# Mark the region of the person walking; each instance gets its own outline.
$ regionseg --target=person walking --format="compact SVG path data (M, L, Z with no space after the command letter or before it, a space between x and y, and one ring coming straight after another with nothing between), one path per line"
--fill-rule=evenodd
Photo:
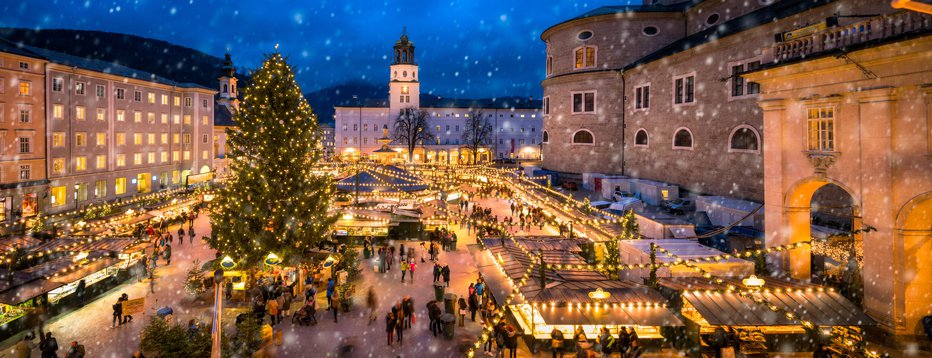
M437 304L437 301L431 300L427 305L428 312L428 316L430 320L429 328L434 336L436 337L438 333L442 333L442 326L439 320L440 314L441 316L441 311Z
M338 323L338 315L340 304L340 297L335 295L332 299L332 304L333 306L331 310L333 314L334 322L334 323Z
M379 272L381 273L385 273L387 265L386 258L385 250L383 248L379 248L378 254L379 256Z
M32 331L26 333L23 337L14 347L15 358L31 358L31 353L35 347L35 344L33 343L34 335Z
M326 297L328 305L328 310L334 308L333 301L333 296L335 288L335 283L333 278L330 278L327 285L326 292Z
M443 277L443 280L446 287L449 287L450 277L450 272L449 265L445 264L442 269L441 273Z
M112 307L113 311L112 318L112 329L119 325L122 325L122 300L118 299L118 300Z
M70 345L70 349L67 353L66 358L84 358L86 353L84 345L80 345L77 341L72 341Z
M438 282L441 276L441 273L442 269L438 262L437 264L435 261L433 268L433 282Z
M387 341L389 346L391 346L393 342L393 336L395 329L396 320L394 314L390 310L385 317L386 321L386 325Z
M269 316L270 321L270 325L274 327L278 321L279 316L279 309L278 300L270 298L267 302L265 306L266 311Z
M458 301L459 326L464 328L465 315L467 311L467 302L465 298L460 297Z
M414 307L413 300L410 296L406 295L402 301L402 311L404 319L404 329L409 329L412 327L412 323L414 319L413 314L414 316Z
M601 333L599 337L599 343L601 346L600 351L603 358L611 358L611 354L614 350L616 341L614 336L611 335L607 327L601 327Z
M476 314L478 310L479 307L478 298L474 291L473 293L469 295L468 300L468 308L470 312L471 321L475 323Z
M44 336L42 336L42 332L40 327L40 342L39 347L41 354L41 358L57 358L57 352L59 348L57 341L53 336L51 332L46 332Z
M367 292L366 302L368 307L370 311L368 324L370 324L377 319L376 314L377 299L375 294L374 287L370 286Z
M403 307L401 301L395 306L394 310L397 314L396 319L396 327L395 325L396 333L396 338L399 345L403 345L403 332L405 327L405 323L407 319L405 315Z
M414 259L409 257L408 264L408 268L409 274L408 274L410 282L412 282L413 284L415 271L417 265ZM410 252L413 249L409 249Z
M400 264L401 268L401 282L404 283L405 281L405 277L408 270L409 266L406 259L402 259Z
M164 254L166 261L166 266L169 266L171 262L172 247L171 244L167 244L165 247Z
M184 236L185 236L185 232L182 224L179 228L177 233L178 233L179 240L183 240Z
M552 357L554 358L563 357L565 349L564 342L565 339L562 331L554 327L551 333L551 343Z
M122 293L122 294L118 301L121 305L122 307L122 303L125 302L129 301L128 294L124 293ZM132 315L124 315L122 319L122 323L127 323L132 321L133 319Z
M619 331L618 338L616 343L618 350L622 357L626 357L630 346L630 338L626 327L622 326Z

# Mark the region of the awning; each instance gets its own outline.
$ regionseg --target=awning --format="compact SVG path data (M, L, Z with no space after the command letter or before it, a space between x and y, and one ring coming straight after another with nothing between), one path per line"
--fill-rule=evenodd
M832 291L817 292L798 291L794 292L765 292L759 293L764 300L818 326L859 326L874 325L874 321L841 295ZM684 292L682 296L684 300L691 304L710 325L751 326L787 326L800 325L799 321L789 319L781 312L774 312L764 305L753 302L750 298L743 297L735 293L701 292Z
M76 282L96 272L119 263L121 260L114 258L106 257L87 263L76 270L62 275L53 277L48 280L60 283L64 285L65 284Z
M606 308L546 307L540 307L537 311L547 325L595 325L658 326L683 326L682 322L668 309L664 307L638 308L619 307L615 308Z
M0 293L0 303L11 305L17 305L55 289L64 285L64 284L41 279L38 280L32 281Z

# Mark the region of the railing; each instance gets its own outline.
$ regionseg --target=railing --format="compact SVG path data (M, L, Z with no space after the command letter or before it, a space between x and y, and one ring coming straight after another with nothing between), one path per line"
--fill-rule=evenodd
M769 50L771 56L764 56L764 62L780 62L803 57L813 54L838 49L842 49L851 45L887 38L904 34L922 32L932 29L932 16L912 11L902 11L895 13L876 17L863 21L841 26L836 26L792 40L777 43Z

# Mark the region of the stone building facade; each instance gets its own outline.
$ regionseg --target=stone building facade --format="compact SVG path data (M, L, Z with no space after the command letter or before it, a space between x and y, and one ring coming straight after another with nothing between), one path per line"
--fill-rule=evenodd
M927 341L921 320L932 313L932 156L932 16L903 10L816 31L763 49L763 67L742 76L761 85L761 93L758 100L763 113L763 125L767 140L763 146L766 242L770 246L809 241L812 237L814 195L822 189L830 186L840 188L841 194L852 203L853 229L872 228L864 232L856 232L852 239L862 247L862 270L865 310L897 341ZM779 262L796 278L809 280L815 265L809 245L791 251Z
M45 167L45 76L45 66L47 62L34 54L22 50L10 43L0 40L0 222L6 222L36 215L44 209L43 197L47 189L47 179Z
M481 113L493 127L493 133L478 155L481 160L500 158L523 159L539 159L542 131L541 101L514 97L494 99L448 99L420 93L419 67L415 60L414 46L405 33L394 46L393 60L389 70L389 98L359 98L335 105L335 122L333 130L334 155L347 158L374 156L374 152L380 149L384 129L392 130L395 120L403 109L412 108L423 110L430 114L429 129L436 139L431 143L425 143L416 148L413 157L415 162L468 163L473 155L462 140L468 116ZM406 156L406 149L392 142L391 148L399 152L398 160Z
M191 84L183 84L111 63L80 58L38 48L28 49L49 60L46 71L47 160L46 167L49 177L49 212L53 213L80 208L92 202L101 202L150 192L173 186L185 185L188 175L211 171L213 154L210 142L213 125L214 90Z
M727 196L763 202L763 115L756 103L760 86L733 75L761 66L762 48L775 44L775 35L825 21L836 13L852 12L877 14L893 11L883 4L848 1L751 1L744 4L720 0L697 1L662 1L657 4L603 7L556 25L543 32L541 38L547 45L547 77L542 83L545 101L544 127L547 140L543 148L543 168L559 172L620 174L675 184L692 193ZM591 144L588 136L581 132L593 133Z

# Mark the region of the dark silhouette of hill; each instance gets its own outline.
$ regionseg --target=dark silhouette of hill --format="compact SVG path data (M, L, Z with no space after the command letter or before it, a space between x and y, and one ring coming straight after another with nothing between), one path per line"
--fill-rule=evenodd
M135 69L148 72L182 83L194 83L211 88L217 88L222 58L213 56L194 49L176 45L165 41L125 34L98 31L61 29L46 29L38 30L18 28L0 28L0 36L12 42L43 48L81 57L111 62ZM244 70L238 69L238 77L242 80L248 80Z
M357 95L359 99L378 98L388 98L388 92L389 90L387 85L378 85L361 81L350 81L325 88L316 91L305 93L305 97L317 115L319 123L334 123L334 105L341 104L350 104L354 103L353 95Z

